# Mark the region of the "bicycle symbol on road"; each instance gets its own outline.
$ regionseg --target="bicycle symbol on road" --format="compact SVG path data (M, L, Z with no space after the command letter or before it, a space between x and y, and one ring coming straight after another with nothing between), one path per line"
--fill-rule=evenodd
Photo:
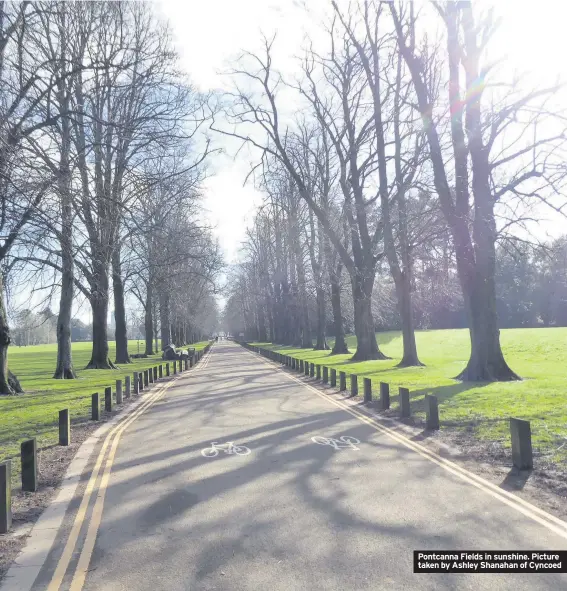
M359 450L361 448L355 447L361 442L357 438L350 436L346 435L339 438L330 438L319 436L315 436L311 438L312 442L322 445L327 445L332 446L336 450L347 448L355 450Z
M219 450L228 455L247 455L251 453L251 450L247 447L243 445L234 445L234 442L229 442L225 444L220 444L216 442L212 442L210 448L206 448L201 451L202 455L207 458L212 458L218 456Z

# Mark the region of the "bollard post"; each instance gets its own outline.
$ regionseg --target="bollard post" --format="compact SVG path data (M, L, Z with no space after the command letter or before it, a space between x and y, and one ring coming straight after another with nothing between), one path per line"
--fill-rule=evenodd
M157 366L154 366L152 371L153 375L153 381L154 383L157 382L158 376L158 370Z
M402 417L410 417L411 413L409 388L399 387L400 411Z
M323 381L324 383L328 383L328 368L327 366L323 366Z
M371 379L369 378L364 378L364 402L367 403L371 403L372 401L372 396Z
M186 358L184 360L184 369L187 370L189 369L189 360L190 359Z
M330 374L331 372L330 383L331 387L336 387L336 369L332 368L331 367Z
M170 376L170 365L168 361L165 365L166 378Z
M112 391L111 387L106 387L105 390L105 411L110 413L113 409L113 404Z
M358 378L356 374L351 374L351 396L354 396L353 397L358 395Z
M36 492L37 488L37 447L36 438L32 438L21 443L21 473L22 491Z
M144 388L143 379L143 374L141 371L139 374L139 392L142 392Z
M380 382L380 395L381 409L386 410L390 408L390 403L389 384L384 382Z
M182 365L182 359L179 359L178 362L178 369L179 373L182 373L183 370Z
M340 379L339 390L341 391L345 391L346 389L346 373L342 371L340 371L339 375Z
M163 366L161 363L158 367L158 376L159 378L163 378Z
M0 463L0 534L6 533L10 530L12 522L11 489L11 459Z
M148 387L149 383L149 373L147 369L146 368L143 372L143 385L146 389Z
M59 445L64 446L70 446L70 422L69 409L63 409L59 411Z
M189 366L191 369L194 365L194 356L192 355L189 359Z
M124 397L126 398L130 398L131 394L131 378L129 375L125 376L125 390Z
M177 361L175 360L173 360L173 373L174 375L177 374Z
M91 399L91 420L96 421L100 420L100 396L98 392L92 394Z
M139 394L140 389L139 378L139 374L136 370L135 372L134 370L133 375L134 394Z
M290 365L291 363L291 369L294 370L295 370L295 360L296 362L295 358L291 358Z
M513 465L520 470L524 470L533 469L533 455L531 437L531 429L529 421L514 418L510 418L510 428L512 448L512 453Z
M312 379L315 375L315 365L312 361L309 365L309 375Z
M118 404L122 404L123 400L122 385L122 380L116 380L116 403Z
M440 427L439 422L438 401L436 396L432 395L426 395L426 425L427 429L432 430L438 430Z
M321 379L321 365L317 364L316 367L316 379L320 381Z

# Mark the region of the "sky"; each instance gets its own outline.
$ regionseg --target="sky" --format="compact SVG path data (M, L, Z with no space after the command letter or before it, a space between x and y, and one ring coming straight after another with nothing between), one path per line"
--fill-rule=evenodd
M302 2L294 0L210 0L204 1L156 0L157 9L170 21L177 49L181 56L183 67L201 91L230 89L230 82L226 74L232 60L243 50L253 50L259 46L262 32L269 37L277 31L277 51L275 62L279 69L293 73L294 55L299 55L305 31L311 30L310 19L329 10L330 2L323 0L309 0L308 4L311 15L307 14ZM567 19L567 4L559 0L541 0L536 3L519 0L495 0L496 10L503 18L497 38L499 53L506 56L511 68L524 73L525 81L530 84L547 83L555 80L558 73L567 74L565 62L565 23ZM238 146L233 142L216 136L215 141L227 153L213 158L211 175L204 187L205 201L204 206L229 263L236 260L240 244L244 238L246 226L251 222L254 210L261 200L261 195L250 185L242 186L250 167L251 153L246 151L234 158ZM556 214L545 212L546 221L540 225L540 230L552 236L558 235L565 222Z

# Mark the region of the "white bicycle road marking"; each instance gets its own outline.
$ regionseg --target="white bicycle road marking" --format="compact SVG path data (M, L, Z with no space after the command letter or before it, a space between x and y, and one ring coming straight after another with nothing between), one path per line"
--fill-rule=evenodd
M329 438L321 436L315 436L311 438L312 442L322 445L327 445L332 446L336 450L348 448L358 450L361 448L355 447L361 442L357 438L350 436L346 435L338 438Z
M251 450L247 447L243 445L234 445L234 442L229 442L224 444L220 444L216 442L212 442L210 448L206 448L200 451L202 455L207 458L213 458L219 455L219 451L224 451L225 454L230 455L247 455L251 453Z

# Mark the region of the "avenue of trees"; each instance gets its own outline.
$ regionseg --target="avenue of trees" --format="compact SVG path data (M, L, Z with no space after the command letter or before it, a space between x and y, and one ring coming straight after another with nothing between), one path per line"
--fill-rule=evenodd
M149 4L137 2L23 2L0 2L0 318L0 394L11 394L19 390L18 380L8 371L8 348L12 341L5 302L12 287L26 282L50 293L55 313L45 320L54 331L58 349L54 378L75 378L71 347L73 305L79 299L87 302L92 320L92 353L88 368L112 368L115 363L129 363L126 299L136 299L144 313L146 353L155 353L155 335L165 344L184 344L214 329L218 307L213 294L222 262L216 241L199 216L200 193L211 149L202 131L206 122L205 107L207 99L194 90L180 69L167 26L156 18ZM114 311L116 359L109 359L108 319ZM15 320L17 325L38 326L30 315ZM25 332L16 335L19 343L26 340Z
M375 339L375 328L401 328L403 335L402 366L421 365L414 335L417 327L467 326L470 334L470 359L457 378L469 381L506 381L520 378L507 364L500 346L499 327L565 324L565 239L534 246L518 229L533 219L537 207L552 207L556 216L563 216L565 175L566 119L558 107L558 86L529 88L491 55L491 41L499 30L492 10L483 11L467 0L430 3L360 1L332 3L321 33L306 43L294 76L280 75L275 58L277 38L265 39L263 52L244 54L231 74L235 89L227 95L212 128L253 148L258 158L250 176L266 198L249 229L242 262L233 269L225 321L234 334L303 347L327 348L327 333L336 337L333 353L346 352L345 331L352 330L358 338L353 360L385 359Z

